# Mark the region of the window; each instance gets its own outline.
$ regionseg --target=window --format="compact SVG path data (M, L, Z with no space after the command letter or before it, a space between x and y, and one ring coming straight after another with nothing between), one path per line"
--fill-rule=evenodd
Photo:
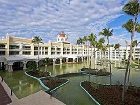
M31 50L31 46L23 46L23 49L27 50Z
M38 47L34 47L34 50L38 50Z
M5 45L4 44L0 44L0 49L5 49Z
M34 51L34 55L38 55L38 51Z
M9 55L19 55L19 51L9 51Z
M5 51L0 51L0 55L5 55Z
M9 45L9 49L19 49L19 45Z
M22 54L25 55L30 55L32 53L29 51L23 51Z

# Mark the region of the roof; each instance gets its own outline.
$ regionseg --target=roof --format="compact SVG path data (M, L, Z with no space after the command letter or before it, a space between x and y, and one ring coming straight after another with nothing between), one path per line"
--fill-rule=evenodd
M57 35L60 37L66 37L66 35L63 31Z

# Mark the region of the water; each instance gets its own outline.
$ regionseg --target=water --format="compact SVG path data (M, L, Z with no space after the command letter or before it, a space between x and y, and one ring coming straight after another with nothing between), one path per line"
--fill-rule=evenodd
M76 77L67 77L67 80L68 78L70 82L57 90L53 93L53 96L62 101L66 104L69 105L96 105L86 93L81 89L80 84L81 81L88 80L88 76L80 76ZM25 75L23 71L15 71L11 73L7 72L4 72L0 71L0 75L4 77L4 79L9 86L14 92L18 98L22 98L29 95L34 93L42 89L43 89L40 85L38 81L29 77ZM89 62L83 62L85 63L77 64L65 64L61 65L49 66L47 68L43 67L42 66L41 70L47 70L52 73L53 76L61 74L76 72L79 72L80 69L85 66L85 67L89 67ZM116 65L112 65L112 83L115 84L119 81L121 83L123 83L123 80L125 71L123 70L118 70L115 68L113 67ZM133 85L140 86L139 76L140 74L140 70L131 70L130 80ZM105 84L109 84L109 77L104 76L104 77L91 76L91 81L98 83ZM92 69L94 66L92 62L92 64ZM102 68L98 66L97 68Z

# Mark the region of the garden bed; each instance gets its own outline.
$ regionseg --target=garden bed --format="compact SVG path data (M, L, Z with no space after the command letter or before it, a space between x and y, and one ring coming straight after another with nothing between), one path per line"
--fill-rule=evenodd
M36 70L32 71L25 72L28 74L34 77L39 78L46 77L50 76L50 72L47 72Z
M78 73L69 73L65 74L58 75L55 77L61 78L65 77L69 77L78 76L84 75L86 74Z
M118 69L126 69L126 67L115 67Z
M82 68L81 71L83 73L85 73L93 75L102 76L107 76L111 74L112 73L105 71L107 70L101 70L103 69L100 70L96 69Z
M41 80L43 84L49 88L49 92L50 91L54 90L62 86L67 83L68 83L68 80L66 79L62 79L55 77L49 77L47 78L42 78Z
M118 85L112 85L111 87L108 85L95 85L95 83L87 82L89 81L85 81L81 83L81 86L93 97L102 105L122 105L121 101L122 91L122 86ZM125 100L125 105L140 105L140 88L132 86L130 87L129 87L126 93Z

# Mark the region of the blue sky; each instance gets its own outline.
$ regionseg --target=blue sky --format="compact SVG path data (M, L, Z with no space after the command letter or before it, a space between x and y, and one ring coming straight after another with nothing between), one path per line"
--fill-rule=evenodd
M6 33L8 33L15 36L26 37L30 38L36 35L38 35L42 37L44 41L55 41L56 39L57 34L62 31L63 31L70 36L68 36L70 42L75 43L78 38L89 34L92 32L98 34L99 31L106 27L110 27L110 28L114 29L114 34L110 39L112 44L113 43L117 43L119 42L123 44L125 39L126 40L130 39L128 32L123 29L122 28L122 24L126 22L130 17L123 13L122 10L123 5L128 1L126 0L69 0L56 0L0 0L0 37L5 36ZM140 39L138 35L137 34L136 38Z

